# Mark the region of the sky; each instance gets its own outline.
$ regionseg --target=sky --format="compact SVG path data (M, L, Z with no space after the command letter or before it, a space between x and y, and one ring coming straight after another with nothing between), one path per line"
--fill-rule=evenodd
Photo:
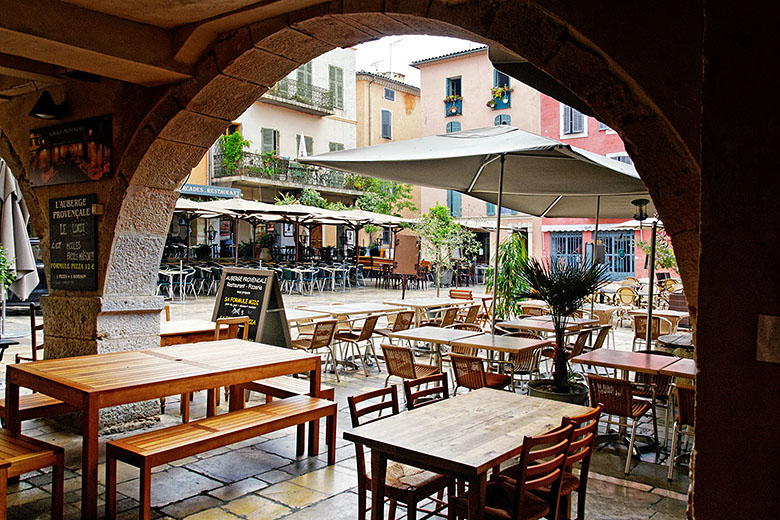
M392 64L392 71L406 75L406 83L420 87L420 77L419 70L408 65L413 61L419 60L465 50L481 46L476 43L458 39L446 37L417 35L391 36L374 41L361 44L356 46L356 71L385 72L390 70Z

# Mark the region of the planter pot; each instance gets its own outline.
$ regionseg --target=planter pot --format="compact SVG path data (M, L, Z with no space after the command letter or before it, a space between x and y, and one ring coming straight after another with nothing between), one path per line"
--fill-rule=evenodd
M263 261L271 261L272 259L270 248L261 248L259 256L259 259Z
M588 387L580 383L572 383L574 393L560 393L539 388L539 386L543 386L548 384L552 384L552 380L540 380L529 382L528 387L530 396L580 405L586 405L588 401Z

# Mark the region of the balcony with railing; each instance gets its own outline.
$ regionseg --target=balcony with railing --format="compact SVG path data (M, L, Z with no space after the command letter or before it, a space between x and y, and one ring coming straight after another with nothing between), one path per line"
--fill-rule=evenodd
M321 116L334 114L334 101L332 92L328 89L301 82L288 78L284 78L277 83L261 97L261 101L271 104L292 108L308 113Z
M252 184L290 188L312 188L322 191L355 195L360 195L364 193L354 185L354 176L341 171L317 166L305 165L283 158L275 158L266 154L260 154L244 152L240 160L234 165L225 164L222 154L214 154L213 159L213 178L235 182L240 181Z

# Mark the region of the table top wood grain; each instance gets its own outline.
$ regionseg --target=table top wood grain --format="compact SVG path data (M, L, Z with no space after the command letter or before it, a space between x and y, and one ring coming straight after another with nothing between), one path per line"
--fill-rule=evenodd
M590 410L586 407L526 396L504 391L483 388L359 427L344 433L344 438L387 453L390 459L408 461L420 467L472 478L483 474L493 467L520 454L524 436L538 435L560 425L563 417L583 414Z
M453 328L445 328L430 326L424 326L420 327L412 328L403 331L393 332L388 335L393 338L404 339L415 341L426 341L431 343L444 344L448 344L453 341L475 335L481 334L480 332L460 330Z
M160 326L160 336L167 336L193 334L198 334L211 332L213 334L216 326L216 322L206 319L200 319L195 318L191 319L168 321L161 321ZM222 329L227 330L227 324Z
M651 374L659 374L661 369L680 359L673 356L668 356L610 349L600 348L573 358L571 362L594 366L598 366Z
M497 325L502 328L519 329L529 330L550 333L554 332L553 322L550 316L535 316L534 317L524 318L499 322ZM596 318L567 318L566 331L571 332L579 330L586 327L599 325L599 320Z
M445 298L437 298L420 298L398 299L388 299L383 301L383 303L390 305L402 306L412 308L430 308L454 306L474 305L474 301L470 300Z
M681 358L660 370L660 374L671 376L691 379L695 379L697 374L697 368L695 360L686 358Z
M538 340L527 338L522 338L503 335L492 335L487 333L467 337L452 341L450 345L457 346L472 347L499 352L510 353L517 353L528 350L534 350L541 347L550 346L554 343L552 340Z

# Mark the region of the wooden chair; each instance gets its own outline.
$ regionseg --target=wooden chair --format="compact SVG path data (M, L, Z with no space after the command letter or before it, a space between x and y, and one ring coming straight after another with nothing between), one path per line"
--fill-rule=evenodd
M31 355L27 356L22 354L16 354L14 362L19 363L23 361L36 361L43 358L44 342L38 343L37 332L43 332L44 328L43 322L38 322L36 319L36 313L37 307L35 303L30 303L29 309L31 337Z
M361 361L366 378L368 377L367 362L369 351L373 358L379 372L381 372L381 368L376 354L372 338L379 316L375 315L366 318L359 333L355 333L351 331L339 331L335 333L334 338L337 341L348 344L352 348L353 359L356 354ZM360 343L366 341L366 350L365 354L360 351Z
M441 475L388 460L385 487L385 494L389 502L389 518L394 519L397 503L405 504L407 511L407 518L413 520L417 518L418 509L417 504L430 496L436 505L433 511L419 510L428 516L439 513L449 506L442 501L443 491L447 489L449 498L454 497L454 480ZM352 426L354 428L382 419L382 412L389 411L391 416L400 413L396 387L392 386L349 397L348 402ZM371 476L367 470L364 446L355 442L357 472L358 476L358 519L366 520L366 513L370 510L367 499L367 491L371 489ZM371 414L377 415L367 420L360 419ZM362 404L372 400L372 404ZM433 494L439 494L434 499Z
M532 306L520 304L521 313L526 315L533 316L542 316L550 314L546 309L535 306Z
M411 380L407 380L403 381L404 392L406 400L407 409L410 410L449 398L448 378L446 373L442 373ZM426 388L420 389L421 386ZM428 386L433 384L435 386Z
M388 374L384 386L388 386L390 377L395 376L405 380L409 379L412 380L435 374L440 372L439 367L431 365L420 364L414 363L414 355L411 348L392 345L390 344L381 344Z
M454 353L450 353L450 359L455 379L455 386L453 394L457 394L458 388L462 387L472 390L486 387L496 389L502 389L512 384L512 377L506 374L502 374L486 371L484 365L483 361L480 357Z
M678 434L683 434L689 436L694 435L695 403L695 388L687 385L677 384L674 387L678 411L674 423L669 461L669 466L668 479L672 481L676 455L676 451Z
M458 307L450 307L444 310L441 317L425 321L420 324L420 326L446 327L454 323L459 311Z
M524 437L519 463L487 484L484 514L485 520L536 520L544 517L554 519L558 518L561 486L574 428L570 425L534 437ZM467 501L459 496L456 502L458 517L466 514ZM533 492L545 489L551 498L551 505Z
M375 329L375 333L388 338L391 343L393 339L388 335L393 332L397 332L409 329L414 319L414 311L409 310L400 312L397 313L391 327L381 328Z
M7 495L7 482L9 478L17 477L25 473L52 466L52 495L51 518L57 520L61 520L63 516L64 480L64 452L63 448L29 437L19 434L13 434L3 428L0 432L0 518L6 519Z
M669 309L679 311L688 312L689 310L686 298L684 293L671 293L668 295ZM686 317L680 320L677 325L678 330L679 329L691 330L690 318Z
M634 398L632 382L624 380L588 374L588 382L591 403L598 403L602 405L602 412L610 417L606 421L608 425L613 423L610 416L614 415L625 420L616 423L627 427L627 420L632 419L632 431L629 444L625 469L625 475L629 474L631 458L636 435L636 431L639 421L651 407L647 401L639 400Z
M311 337L299 338L291 342L292 347L308 351L316 351L320 349L327 349L328 355L325 360L325 365L327 368L328 359L332 361L333 368L337 381L340 381L337 368L337 361L333 349L332 343L336 330L337 324L337 320L323 320L316 323L314 331Z
M473 298L471 290L461 289L449 289L448 295L450 299L455 299L472 300Z
M637 341L646 342L647 334L647 314L632 315L633 330L634 334L632 345L632 351L636 350ZM657 340L659 336L673 333L673 324L669 319L658 316L652 316L651 342ZM646 345L645 348L650 349L653 345Z
M585 520L585 506L590 462L597 433L597 428L602 406L598 405L595 409L581 415L573 417L563 417L561 428L571 425L574 429L568 452L561 486L558 510L559 518L568 518L569 503L572 493L576 491L578 495L577 512L576 520ZM543 488L535 492L547 501L552 512L555 507L551 490ZM573 466L579 463L580 467L578 475L573 474Z

